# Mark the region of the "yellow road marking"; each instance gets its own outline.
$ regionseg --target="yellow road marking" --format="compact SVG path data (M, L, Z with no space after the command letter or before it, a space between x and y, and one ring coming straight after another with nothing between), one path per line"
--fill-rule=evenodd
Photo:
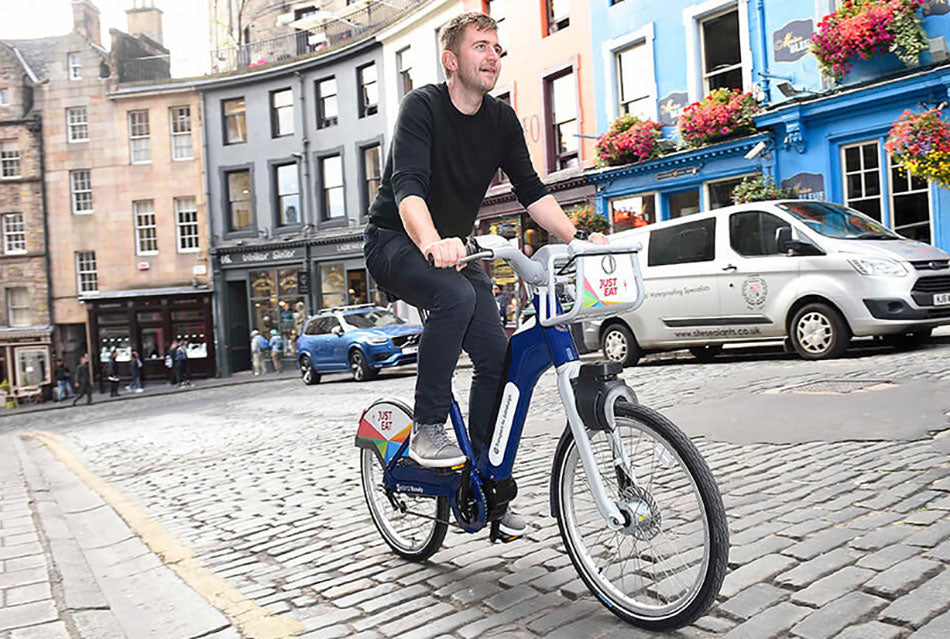
M214 607L221 611L244 636L250 639L283 639L295 636L304 630L303 625L296 620L271 614L248 599L196 559L193 550L184 545L120 492L92 472L65 447L66 437L42 431L34 431L20 435L35 439L49 448L55 456L117 512L150 549L155 553L193 589L208 600Z

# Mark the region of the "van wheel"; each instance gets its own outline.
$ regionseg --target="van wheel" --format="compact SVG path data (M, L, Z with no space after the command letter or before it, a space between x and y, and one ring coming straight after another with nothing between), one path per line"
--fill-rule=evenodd
M698 360L703 363L711 362L714 358L722 352L723 348L723 344L708 344L706 345L690 347L689 352Z
M843 318L836 310L823 303L810 303L799 309L793 318L790 328L790 336L794 349L804 359L814 360L836 358L841 356L847 348L851 338L850 330Z
M642 356L642 352L629 328L622 324L612 324L604 331L601 341L602 351L607 359L619 362L625 367L634 366Z

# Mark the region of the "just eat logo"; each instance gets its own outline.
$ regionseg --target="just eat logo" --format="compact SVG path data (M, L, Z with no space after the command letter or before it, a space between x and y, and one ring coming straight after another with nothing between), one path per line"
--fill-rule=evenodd
M380 431L386 431L392 429L392 413L391 409L386 411L378 411L378 415L377 417L378 423L378 427Z
M603 296L609 296L616 295L618 291L617 282L618 278L614 277L612 278L601 278L599 286Z

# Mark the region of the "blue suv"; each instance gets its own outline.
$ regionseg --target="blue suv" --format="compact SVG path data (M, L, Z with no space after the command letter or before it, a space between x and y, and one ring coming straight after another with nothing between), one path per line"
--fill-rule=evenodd
M355 381L367 381L375 377L382 368L393 367L416 362L418 346L423 327L417 324L409 324L390 311L374 305L361 305L325 309L308 319L302 335L297 339L297 356L303 382L308 385L319 383L322 374L351 371Z

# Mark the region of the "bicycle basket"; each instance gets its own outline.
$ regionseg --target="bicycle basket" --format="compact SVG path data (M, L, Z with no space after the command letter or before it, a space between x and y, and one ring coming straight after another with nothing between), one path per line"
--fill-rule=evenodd
M549 285L539 287L540 303L539 323L543 326L566 323L578 320L617 315L637 308L643 300L643 284L638 260L635 252L594 252L571 259L563 255L551 255L549 259L549 272L558 274ZM558 300L562 304L558 310Z

